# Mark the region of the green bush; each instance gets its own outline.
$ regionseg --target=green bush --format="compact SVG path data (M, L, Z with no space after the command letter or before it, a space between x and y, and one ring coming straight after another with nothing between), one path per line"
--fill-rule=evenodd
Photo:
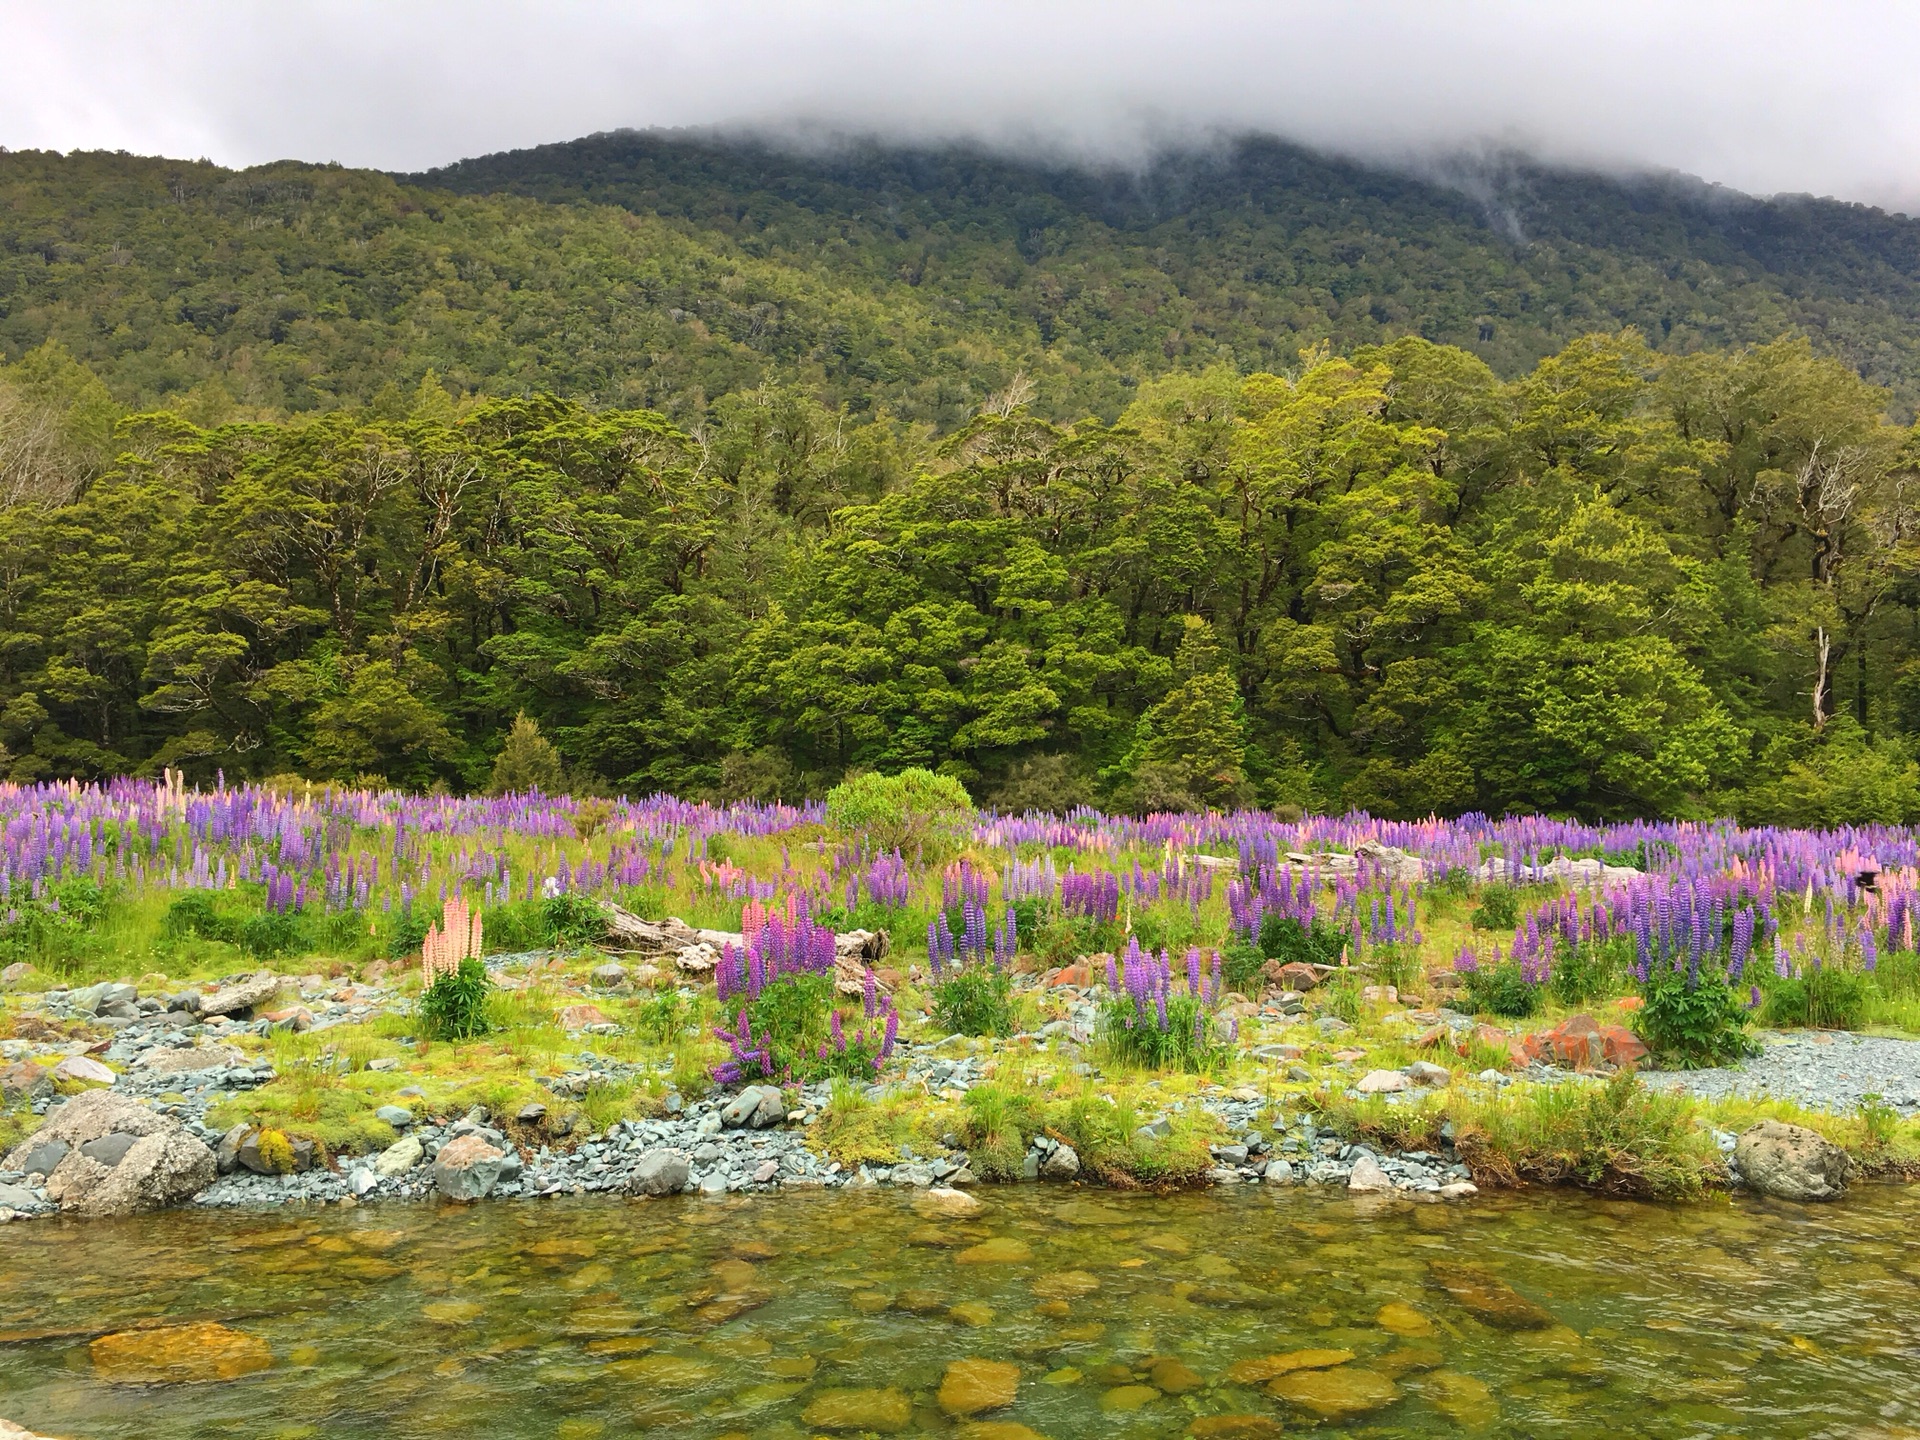
M490 1027L487 1011L488 999L493 986L481 960L469 957L462 960L455 971L438 975L422 996L418 1010L422 1030L429 1038L447 1041L467 1040L486 1033Z
M1732 989L1717 978L1703 977L1690 988L1686 974L1663 964L1655 966L1642 990L1644 1002L1635 1019L1635 1028L1659 1062L1686 1069L1730 1063L1748 1054L1751 1048L1746 1031L1748 1016Z
M1549 983L1555 998L1565 1005L1577 1006L1612 996L1620 987L1625 968L1621 947L1632 942L1587 942L1568 947L1557 953Z
M1517 962L1509 959L1492 968L1484 967L1465 973L1465 984L1468 1006L1472 1013L1484 1013L1510 1018L1524 1018L1535 1014L1540 1004L1540 987L1526 979Z
M1800 976L1774 980L1765 992L1763 1019L1770 1025L1830 1029L1851 1029L1859 1027L1875 995L1874 978L1832 964L1809 969Z
M546 942L554 948L581 948L595 944L606 937L606 911L596 899L583 893L567 891L546 898L543 903L543 921Z
M896 849L909 856L917 849L943 850L963 840L975 813L971 798L958 780L920 768L910 768L890 776L871 772L857 776L833 788L826 797L827 822L848 838L866 838L882 851Z
M389 916L386 928L388 957L395 959L402 959L420 953L431 924L426 916L413 909L395 911Z
M1510 931L1519 923L1519 899L1516 891L1508 885L1496 883L1483 887L1479 895L1479 903L1471 918L1470 924L1477 930Z
M1011 978L993 966L971 965L933 986L933 1011L935 1022L949 1032L969 1036L1005 1036L1015 1032L1011 1003Z

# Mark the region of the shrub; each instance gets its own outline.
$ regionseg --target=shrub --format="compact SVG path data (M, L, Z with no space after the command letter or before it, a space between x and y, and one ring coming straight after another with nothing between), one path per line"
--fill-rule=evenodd
M1485 886L1480 892L1478 905L1471 917L1471 925L1478 930L1510 931L1519 924L1518 896L1514 889L1508 885L1496 883Z
M564 792L564 765L558 752L542 733L536 721L522 711L517 716L495 760L489 783L489 793L496 795L533 792L555 795Z
M1746 1033L1748 1016L1732 989L1717 977L1701 977L1690 982L1686 972L1662 963L1653 967L1642 989L1645 1002L1635 1017L1635 1028L1660 1062L1691 1068L1724 1064L1745 1056L1751 1048Z
M461 960L455 970L438 974L422 996L418 1011L423 1032L431 1038L450 1041L471 1039L488 1032L487 1002L492 983L481 960L470 956Z
M1165 1000L1164 1021L1157 1012L1142 1013L1132 998L1124 995L1108 1001L1102 1009L1101 1034L1110 1054L1120 1061L1156 1070L1178 1070L1202 1075L1218 1067L1227 1058L1228 1047L1213 1035L1213 1018L1199 997L1185 994Z
M827 821L844 835L852 838L865 837L881 850L943 849L962 840L975 812L971 800L961 782L917 767L889 776L871 772L849 779L830 791L826 799Z
M165 939L176 941L198 938L229 943L237 943L237 925L219 909L212 893L201 890L192 890L175 898L170 904L162 922L161 931Z
M565 891L544 899L542 916L547 943L556 948L585 947L605 938L607 931L606 912L597 900L588 895L572 891Z
M1469 1008L1474 1013L1484 1013L1510 1018L1525 1018L1537 1012L1540 1002L1540 987L1527 979L1518 963L1509 959L1490 969L1485 967L1465 972L1464 979Z
M932 991L934 1017L937 1024L950 1032L970 1036L1005 1036L1015 1032L1011 1002L1011 978L1006 972L989 965L974 964L936 983Z
M788 973L767 981L754 996L739 999L732 1028L718 1027L713 1036L729 1046L730 1057L713 1070L715 1081L726 1086L764 1080L815 1081L836 1076L870 1081L891 1052L898 1019L889 1001L874 997L852 1033L834 1003L834 979L831 973Z
M1876 989L1873 978L1835 965L1810 967L1799 976L1774 980L1765 995L1763 1018L1770 1025L1831 1029L1852 1029L1861 1024Z
M387 929L387 952L390 958L401 959L419 952L430 927L428 919L409 908L405 908L390 916Z
M263 911L241 921L237 929L237 942L244 954L257 959L269 959L293 953L305 948L301 917L294 911Z

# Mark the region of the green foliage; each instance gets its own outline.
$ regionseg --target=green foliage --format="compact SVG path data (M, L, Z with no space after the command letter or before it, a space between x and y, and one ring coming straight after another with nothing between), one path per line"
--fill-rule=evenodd
M9 960L23 960L52 975L76 976L86 969L101 952L97 930L107 911L107 897L96 881L86 876L75 876L46 885L38 897L20 894L8 905L18 916L0 925L0 955Z
M972 1036L1002 1036L1015 1033L1011 1004L1011 977L991 965L968 965L933 986L932 992L933 1014L936 1024L950 1033Z
M1906 825L1920 821L1920 769L1901 741L1893 737L1870 737L1851 716L1841 715L1816 736L1803 731L1778 737L1762 759L1761 781L1736 797L1736 810L1744 823L1817 828L1875 824Z
M1537 1012L1541 1002L1541 987L1527 980L1516 962L1508 958L1496 966L1482 966L1464 975L1468 1008L1474 1013L1482 1013L1511 1018L1526 1018Z
M827 793L826 801L827 821L845 836L870 840L878 849L911 853L930 844L937 846L955 843L974 813L971 800L960 781L913 766L891 776L869 771L844 782Z
M518 714L495 759L489 781L489 792L496 795L535 792L551 795L563 793L565 788L564 764L559 753L542 733L536 721L523 710Z
M1690 989L1685 972L1656 964L1642 989L1644 1004L1635 1016L1634 1027L1659 1063L1687 1069L1727 1064L1746 1056L1752 1050L1746 1029L1749 1017L1733 990L1726 983L1705 975Z
M438 975L422 995L417 1011L423 1032L430 1038L448 1041L470 1040L486 1033L491 1028L487 1012L488 1000L493 985L481 960L469 957L462 960L455 971Z
M400 959L420 953L431 924L429 918L418 910L410 908L393 912L388 918L386 925L386 951L389 958ZM489 927L488 939L492 938Z
M1262 956L1282 963L1337 964L1347 944L1346 933L1318 917L1308 927L1295 918L1269 912L1262 915L1258 936L1259 949Z
M1479 902L1469 921L1475 930L1510 931L1517 927L1519 916L1518 896L1513 888L1497 882L1483 886L1479 893Z
M1860 1027L1876 994L1875 978L1835 965L1810 966L1798 976L1772 979L1764 989L1762 1019L1768 1025L1832 1029L1852 1029Z

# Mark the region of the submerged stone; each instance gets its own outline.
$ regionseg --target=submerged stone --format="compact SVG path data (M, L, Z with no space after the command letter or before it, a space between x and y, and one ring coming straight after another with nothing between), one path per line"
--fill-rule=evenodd
M1032 1248L1027 1242L1011 1237L994 1237L963 1250L955 1257L957 1263L970 1265L1012 1263L1022 1262L1032 1258Z
M1256 1414L1224 1414L1196 1418L1189 1426L1187 1434L1197 1440L1277 1440L1285 1433L1282 1423L1270 1417Z
M953 1362L947 1369L937 1396L939 1406L948 1415L966 1417L1012 1405L1016 1397L1020 1374L1018 1366L1011 1363L977 1358L968 1358Z
M1353 1351L1339 1349L1313 1348L1242 1360L1231 1366L1224 1377L1230 1382L1240 1384L1262 1384L1279 1376L1300 1370L1324 1368L1344 1364L1356 1358Z
M882 1389L837 1389L821 1392L806 1407L802 1414L805 1423L818 1429L839 1432L871 1431L884 1434L900 1433L912 1422L912 1405L908 1396L898 1388L889 1387Z
M1454 1301L1487 1324L1509 1330L1535 1330L1551 1328L1559 1323L1553 1315L1489 1272L1478 1267L1435 1261L1428 1266L1432 1278Z
M1275 1379L1267 1387L1270 1394L1324 1419L1340 1419L1381 1409L1397 1400L1401 1392L1393 1380L1373 1370L1354 1366L1341 1366L1330 1369L1302 1370Z
M88 1351L97 1374L112 1384L202 1383L233 1380L271 1367L274 1358L266 1340L214 1323L201 1323L124 1332L97 1338Z

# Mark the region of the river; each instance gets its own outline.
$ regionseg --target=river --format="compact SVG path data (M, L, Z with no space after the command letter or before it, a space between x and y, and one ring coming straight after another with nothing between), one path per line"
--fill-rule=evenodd
M15 1224L0 1232L0 1416L73 1440L348 1437L795 1437L856 1429L993 1439L1304 1434L1668 1437L1920 1436L1920 1187L1866 1186L1842 1204L1809 1209L1741 1199L1676 1208L1552 1193L1485 1197L1472 1205L1362 1204L1342 1194L1246 1187L1160 1197L1023 1185L982 1191L977 1215L944 1214L928 1198L892 1190L740 1201L563 1201L218 1214L185 1211L120 1222ZM223 1325L194 1340L162 1332L100 1338L161 1319ZM158 1363L231 1375L187 1383L141 1383Z

